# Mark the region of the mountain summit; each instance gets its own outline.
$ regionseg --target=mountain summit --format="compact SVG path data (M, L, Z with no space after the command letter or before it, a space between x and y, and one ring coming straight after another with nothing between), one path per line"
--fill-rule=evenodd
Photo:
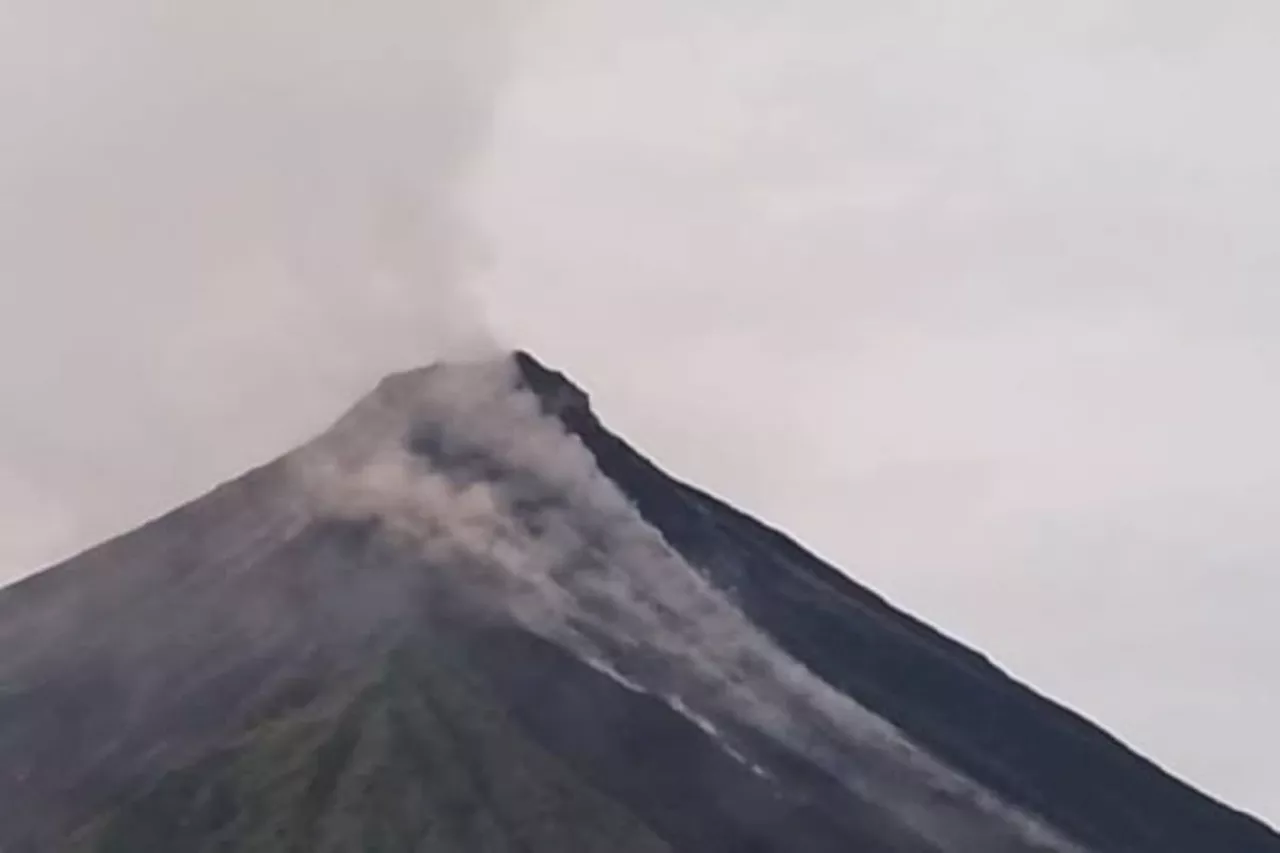
M1280 836L1172 778L1086 721L1016 683L980 656L899 611L778 533L657 469L598 421L583 390L523 352L494 360L435 366L390 377L324 434L303 447L126 536L0 592L0 853L150 853L154 851L541 853L592 851L651 853L1280 853Z

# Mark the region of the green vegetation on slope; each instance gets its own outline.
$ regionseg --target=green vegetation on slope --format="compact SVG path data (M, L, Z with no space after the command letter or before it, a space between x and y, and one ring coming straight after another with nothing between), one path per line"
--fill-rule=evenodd
M351 697L312 704L254 729L238 742L159 780L147 793L94 822L79 836L76 853L396 853L562 853L575 850L605 850L620 853L671 853L671 849L625 808L603 796L526 736L485 691L438 653L393 655L386 669Z

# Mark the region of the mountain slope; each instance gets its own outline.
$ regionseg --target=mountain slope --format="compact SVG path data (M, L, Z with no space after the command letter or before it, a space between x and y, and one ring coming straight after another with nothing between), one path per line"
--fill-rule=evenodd
M276 851L314 851L363 849L436 849L490 851L553 851L589 849L666 853L671 850L625 809L593 790L506 719L498 704L471 685L467 673L441 668L442 661L429 654L388 665L347 699L318 702L253 728L237 741L188 766L167 772L152 787L82 834L80 850L109 853L154 849Z
M658 470L598 422L583 391L524 353L490 362L439 366L392 377L317 441L127 536L0 593L0 852L157 850L344 851L869 851L877 853L1060 851L1280 853L1280 836L1185 786L1081 719L1017 684L981 657L898 611L777 533Z
M764 527L705 493L669 478L601 426L586 405L569 410L564 422L591 450L604 472L634 498L642 514L694 563L704 567L721 587L735 590L745 611L807 666L1006 798L1069 827L1075 837L1112 849L1194 851L1225 849L1223 839L1231 838L1234 851L1277 850L1277 837L1261 823L1217 804L1167 774L1080 717L1040 697L995 668L987 660L897 610L777 532ZM523 368L539 387L554 388L568 381L526 357Z

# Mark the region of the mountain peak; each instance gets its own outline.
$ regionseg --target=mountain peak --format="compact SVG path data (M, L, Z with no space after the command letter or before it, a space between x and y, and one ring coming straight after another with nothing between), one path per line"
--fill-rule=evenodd
M590 415L590 397L586 392L570 380L565 374L547 367L527 351L517 350L509 356L517 371L520 385L534 393L542 403L544 412L566 422L575 421Z
M319 440L330 449L369 447L405 430L449 420L471 422L480 414L495 415L494 406L511 414L510 406L523 392L534 397L542 414L561 424L567 432L576 432L596 423L588 394L561 372L551 369L527 351L518 350L491 357L465 360L448 360L388 375Z
M590 396L563 373L547 366L526 350L514 350L496 356L474 359L443 360L430 365L390 374L381 381L374 393L385 405L400 406L428 396L442 384L480 388L530 391L541 400L546 412L553 415L584 414L590 410Z
M46 573L48 579L1 593L0 672L0 851L102 853L140 849L381 850L687 853L727 850L818 853L1114 853L1280 853L1280 837L1173 779L1090 724L1020 685L969 650L909 618L787 538L663 472L594 418L586 391L524 350L488 358L447 362L390 376L317 441L136 532Z

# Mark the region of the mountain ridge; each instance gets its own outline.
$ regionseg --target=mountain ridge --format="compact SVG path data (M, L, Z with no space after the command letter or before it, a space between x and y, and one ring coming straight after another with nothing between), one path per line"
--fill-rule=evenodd
M793 538L742 513L710 493L669 477L618 437L607 432L587 404L574 409L565 421L567 428L590 446L607 473L614 466L605 460L614 455L643 469L642 476L663 478L691 496L694 501L714 505L716 511L738 522L753 525L779 549L795 556L816 569L829 584L890 619L932 647L975 668L977 674L1006 682L1004 687L1026 698L1038 700L1065 726L1091 729L1088 734L1102 737L1104 745L1122 750L1126 757L1138 762L1144 771L1179 788L1179 795L1192 794L1188 802L1195 809L1203 799L1211 799L1141 755L1117 738L1099 729L1082 715L1060 704L1039 696L1031 687L1015 679L986 656L965 646L889 603L885 598L862 586L813 555ZM549 370L528 353L518 353L515 358L531 387L553 386L557 383L573 384L564 374ZM1274 832L1260 819L1213 799L1215 806L1223 808L1266 842L1277 843ZM679 522L656 508L647 513L641 512L662 531L672 530L679 537Z
M649 835L672 850L1030 851L1053 850L1275 853L1280 841L1264 824L1193 791L1074 713L1033 693L982 656L901 612L786 537L660 470L598 422L585 391L522 351L495 362L434 366L391 376L317 440L137 530L0 593L1 682L0 719L20 736L0 737L0 766L33 768L27 780L0 775L0 828L0 851L25 853L73 831L85 851L121 851L118 840L182 827L140 828L134 805L156 790L194 815L172 775L194 766L196 799L220 792L234 816L188 846L306 827L315 848L289 837L277 849L407 849L430 828L346 788L353 830L255 823L270 797L252 777L199 763L226 748L263 773L283 760L256 731L318 714L323 726L370 669L400 697L360 727L416 707L415 672L468 672L491 737L514 744L561 814L549 831L558 838L598 819L644 850ZM466 802L480 824L440 821L441 850L543 849L539 819L469 792L462 774L447 774L423 803ZM899 769L872 734L826 728L863 706L925 750ZM420 767L388 773L387 798L425 790L431 775ZM406 745L446 724L414 713ZM282 792L314 774L303 749ZM1022 812L1053 830L1042 834L1004 822ZM717 636L748 645L727 657L704 641ZM934 759L958 772L957 782L930 781ZM446 693L464 680L438 677L422 696ZM718 675L723 666L759 683L748 690ZM736 713L724 702L733 695L764 705ZM367 838L390 832L409 840L371 848ZM518 552L556 545L532 563ZM101 699L99 709L77 710L85 694ZM514 821L507 836L480 827ZM278 810L297 816L305 797ZM413 525L435 512L427 535ZM644 529L623 518L634 508Z

